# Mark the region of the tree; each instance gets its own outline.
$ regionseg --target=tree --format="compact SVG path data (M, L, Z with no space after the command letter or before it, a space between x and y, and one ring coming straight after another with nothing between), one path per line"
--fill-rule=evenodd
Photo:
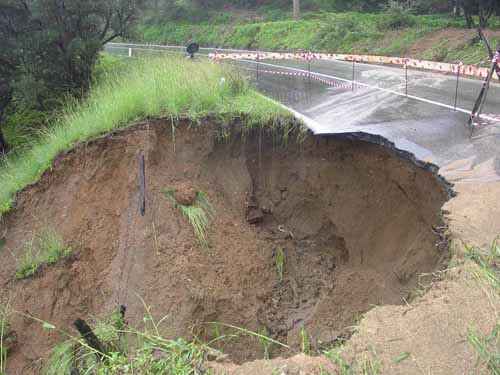
M497 12L498 12L499 6L498 0L460 0L462 1L461 5L465 16L468 28L475 28L475 23L473 17L474 15L478 15L479 21L479 27L483 28L487 27L489 23L489 19Z
M294 19L299 19L301 14L300 5L300 0L293 0L293 15Z
M67 93L79 95L89 87L94 66L100 50L107 43L120 36L125 36L138 13L142 0L0 0L0 152L5 152L7 146L1 128L7 106L14 100L45 111L47 98Z
M478 3L479 22L479 26L482 28L486 28L488 26L490 17L495 14L495 12L498 8L498 0L479 0Z

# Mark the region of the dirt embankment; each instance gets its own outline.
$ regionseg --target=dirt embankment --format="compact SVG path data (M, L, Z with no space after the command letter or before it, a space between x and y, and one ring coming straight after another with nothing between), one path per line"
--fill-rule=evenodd
M25 312L70 331L72 322L79 317L103 316L121 304L127 305L130 322L141 322L144 312L139 296L150 306L156 318L166 317L162 325L164 336L188 335L191 329L207 338L214 337L213 327L202 325L206 322L224 322L260 332L264 329L271 336L296 348L300 347L301 329L318 344L327 346L351 333L347 327L352 326L362 314L376 305L403 304L417 284L419 274L434 271L447 256L447 244L439 234L443 227L441 208L450 192L435 174L388 148L362 141L323 136L309 136L301 143L292 138L284 146L266 131L254 131L243 136L236 123L226 140L222 140L215 121L206 120L199 128L180 120L175 130L168 120L151 120L76 148L58 159L51 170L39 182L19 194L17 208L0 222L0 233L6 233L0 268L0 298L9 298L15 310ZM15 279L16 258L31 234L45 226L55 227L76 252L71 258L57 265L45 268L33 278L21 281ZM49 348L61 338L55 331L43 330L39 323L17 316L11 321L18 336L18 346L9 358L9 374L38 373ZM205 192L215 212L207 233L209 247L200 246L191 226L166 197L165 191L174 188ZM242 337L223 348L237 364L262 357L262 349L255 339ZM140 216L136 157L143 152L146 160L146 215ZM282 253L284 271L281 278L276 268L278 253ZM286 356L291 354L274 348L270 354Z

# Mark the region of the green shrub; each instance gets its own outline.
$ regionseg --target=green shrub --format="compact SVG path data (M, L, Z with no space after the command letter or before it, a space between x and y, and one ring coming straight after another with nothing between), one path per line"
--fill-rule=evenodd
M104 53L99 56L99 58L93 72L93 78L94 82L98 83L103 80L105 80L108 75L116 76L121 71L125 70L129 62L122 57L113 55L106 53Z
M33 141L42 134L46 127L51 113L41 111L26 109L19 109L7 114L3 127L8 144L14 148L21 148Z
M392 10L387 13L382 15L381 15L377 22L377 29L380 31L397 30L412 27L416 25L415 17L402 10Z

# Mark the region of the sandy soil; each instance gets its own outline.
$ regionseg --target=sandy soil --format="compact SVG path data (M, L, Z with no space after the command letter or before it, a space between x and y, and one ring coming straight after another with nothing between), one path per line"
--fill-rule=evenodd
M410 352L422 361L418 350L430 350L443 342L432 343L432 333L447 340L440 330L417 326L414 320L455 325L457 333L469 316L477 316L479 290L459 295L464 282L460 273L449 280L446 290L456 291L445 298L428 294L414 305L405 306L405 302L418 283L419 275L442 267L448 257L447 242L443 241L441 207L449 196L449 188L424 165L416 165L409 156L375 144L338 138L309 136L302 144L291 140L283 147L272 134L255 132L244 135L234 130L225 142L219 142L216 123L209 119L199 129L181 121L173 138L171 124L164 120L153 120L78 147L57 160L51 172L19 195L17 208L0 222L0 233L5 233L4 261L0 265L0 297L11 299L14 309L53 323L69 332L74 319L105 315L121 304L127 305L129 321L140 322L145 311L138 294L151 306L155 318L166 317L162 333L168 337L184 336L193 330L209 340L215 332L201 323L215 320L258 331L265 328L271 336L294 347L293 353L272 349L272 356L290 357L300 348L300 330L304 328L315 342L326 347L350 334L362 315L376 305L364 318L352 340L353 354L360 353L372 342L384 362L402 347L396 339L416 340ZM16 257L30 235L46 225L57 229L76 252L66 262L42 269L32 280L15 280ZM319 371L319 364L332 365L326 358L298 356L264 362L249 362L262 357L262 348L254 339L242 337L224 348L234 363L222 365L240 374L271 373L276 366L287 366L285 373ZM12 322L18 336L18 347L9 358L9 374L38 374L49 348L62 338L53 331L43 330L37 322L17 316ZM200 246L190 226L163 193L171 187L180 191L178 198L188 205L195 191L205 191L216 213L208 231L209 247ZM143 152L146 159L146 216L140 216L136 158ZM285 270L281 281L276 271L276 253L281 248L285 255ZM473 356L461 343L456 355L465 360ZM467 307L470 311L459 320L450 319ZM484 317L479 328L488 328L490 322ZM391 347L383 338L395 339Z

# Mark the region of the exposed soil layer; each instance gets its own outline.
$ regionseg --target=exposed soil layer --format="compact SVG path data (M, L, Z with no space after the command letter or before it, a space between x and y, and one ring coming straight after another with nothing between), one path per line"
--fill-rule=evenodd
M354 139L309 135L299 143L292 134L286 146L280 143L274 133L254 131L243 136L237 123L222 142L216 121L208 119L196 128L183 120L178 123L173 137L171 122L161 119L149 121L78 147L59 158L40 182L19 193L17 207L0 222L0 235L6 233L0 268L0 298L10 298L13 308L50 322L69 332L74 319L104 316L121 304L126 304L129 322L141 322L145 311L138 295L144 299L157 319L165 317L161 329L166 337L187 336L192 329L207 338L214 337L214 328L204 322L223 322L259 332L265 330L270 336L295 348L300 347L302 328L316 345L326 345L350 334L347 328L374 305L402 304L416 286L420 274L433 271L447 255L446 243L439 234L442 228L441 207L448 198L448 188L429 166L420 165L389 147ZM34 278L21 281L15 279L16 258L31 234L45 226L56 228L76 252L71 258L57 265L43 268ZM9 374L38 373L49 348L61 338L55 331L45 330L31 319L15 316L12 322L19 344L9 358ZM176 199L187 205L194 200L197 192L205 192L215 212L207 233L209 247L202 246L193 233L193 228L165 195L168 189L176 189ZM242 337L225 345L224 349L237 364L262 356L262 346L254 338ZM142 217L139 209L138 156L142 152L146 160L146 214ZM281 279L276 266L280 252L283 256L284 271ZM270 352L273 356L290 354L273 347Z

